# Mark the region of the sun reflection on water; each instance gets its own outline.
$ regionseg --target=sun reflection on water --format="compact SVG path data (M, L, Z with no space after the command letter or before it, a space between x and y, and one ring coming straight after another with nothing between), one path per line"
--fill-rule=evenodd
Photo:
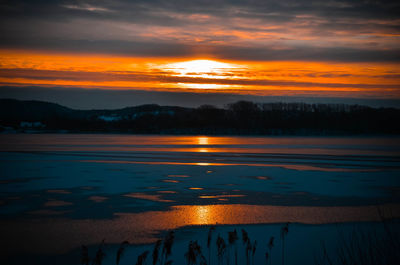
M10 221L4 220L0 221L3 231L17 231L18 235L12 234L13 238L22 236L33 239L42 237L50 239L28 244L30 250L42 251L50 249L55 252L62 252L82 244L98 244L105 236L109 242L120 242L121 238L129 239L130 242L137 244L152 243L157 240L154 235L159 231L164 231L192 225L217 225L284 223L288 222L308 224L320 224L344 222L379 221L383 218L400 218L399 204L388 204L379 206L381 213L377 212L377 206L343 206L333 207L311 206L283 206L231 204L220 204L218 205L185 205L173 206L163 211L150 211L135 213L116 213L112 219L79 220L73 219L44 219L40 222L22 221ZM64 238L60 244L53 243L60 238ZM133 194L133 196L143 198L142 194ZM21 227L27 228L21 231Z
M196 209L195 216L197 220L196 224L209 224L212 220L211 212L211 208L207 206L198 206Z
M207 137L198 137L197 140L198 145L209 145L209 138ZM207 153L211 151L207 148L206 148L201 147L197 149L197 152L202 153Z

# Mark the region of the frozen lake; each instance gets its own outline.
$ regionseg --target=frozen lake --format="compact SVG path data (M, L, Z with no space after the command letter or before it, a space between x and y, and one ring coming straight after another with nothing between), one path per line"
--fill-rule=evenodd
M313 263L322 239L333 247L338 240L337 233L360 227L380 232L379 223L382 217L392 219L397 230L400 211L400 138L340 137L240 137L105 135L93 134L11 134L0 136L0 216L1 248L6 251L2 258L9 264L23 263L29 258L29 264L80 264L80 245L88 245L92 257L99 243L105 238L108 254L105 259L106 264L115 264L115 253L119 243L126 240L133 244L120 264L136 263L137 254L146 249L151 250L153 243L171 229L176 231L176 242L173 252L174 264L183 264L188 240L198 240L205 252L208 226L216 225L216 234L226 235L228 231L245 228L252 239L257 239L259 251L255 255L256 264L264 264L264 254L270 236L274 236L279 246L280 228L284 223L291 222L287 238L288 252L287 264ZM297 245L303 241L310 247L299 252ZM280 262L279 248L272 255L276 262Z

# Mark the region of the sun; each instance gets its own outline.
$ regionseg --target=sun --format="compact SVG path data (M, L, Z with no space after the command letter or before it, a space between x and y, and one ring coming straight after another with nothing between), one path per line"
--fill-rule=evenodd
M197 140L199 145L208 145L209 143L209 138L207 137L198 137Z
M162 70L164 72L169 76L178 77L178 82L175 83L176 86L183 89L208 90L216 89L221 90L232 89L235 85L227 84L222 84L215 79L237 79L237 72L245 66L234 63L217 61L208 59L193 59L193 60L174 62L170 62L166 64L160 65L158 69Z
M197 77L211 78L224 78L224 74L231 71L238 67L235 65L230 63L220 62L212 60L202 59L193 60L168 64L163 69L169 71L174 72L177 76Z

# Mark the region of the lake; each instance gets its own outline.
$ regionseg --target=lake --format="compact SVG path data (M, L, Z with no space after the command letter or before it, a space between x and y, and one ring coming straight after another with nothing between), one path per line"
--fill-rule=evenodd
M216 238L219 233L227 241L227 232L237 229L240 239L236 244L240 260L245 258L240 229L245 229L252 240L258 240L254 258L255 264L265 264L265 252L269 251L271 262L281 264L283 243L285 245L285 264L313 264L315 257L322 253L322 241L334 256L335 248L349 231L361 230L367 233L374 232L379 238L384 236L383 218L388 220L395 231L399 232L400 202L400 137L263 137L123 135L117 134L2 134L0 138L0 223L2 255L0 262L6 264L48 264L81 264L81 245L88 246L90 258L94 256L101 241L105 239L105 258L102 264L115 264L116 253L120 243L126 239L131 243L119 264L133 264L140 252L153 250L153 244L171 230L175 230L175 241L170 258L177 264L185 264L184 257L189 240L198 240L207 259L210 248L211 264L217 264ZM207 236L210 226L216 226L212 239L212 247L207 248ZM285 244L280 234L286 223L290 223ZM272 250L267 247L271 235L276 242ZM233 246L225 255L231 252L230 260L233 265Z

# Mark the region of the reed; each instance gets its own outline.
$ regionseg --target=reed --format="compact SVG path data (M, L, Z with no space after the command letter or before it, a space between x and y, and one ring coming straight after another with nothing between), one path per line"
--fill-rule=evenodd
M197 264L197 261L199 261L199 264L202 265L207 265L206 259L202 253L201 248L197 241L190 241L188 248L188 250L185 254L185 257L188 265L193 265Z
M120 246L117 252L116 259L116 265L119 265L120 261L121 257L122 259L123 254L125 251L126 246L130 245L128 241L123 241L120 245Z
M322 242L322 257L318 260L316 256L315 264L319 265L359 265L357 264L370 265L382 264L389 265L395 265L400 264L400 233L397 228L398 226L391 227L389 223L385 223L381 233L374 231L364 232L360 230L356 230L349 234L343 235L336 252L329 252ZM174 261L170 259L175 236L173 231L169 231L163 240L159 240L155 243L152 255L152 265L171 265ZM236 230L228 232L228 245L223 237L219 233L215 241L217 249L217 255L218 265L222 265L229 264L230 250L236 245L238 238ZM258 244L256 240L252 241L248 233L242 228L242 243L245 248L246 262L244 260L244 256L241 256L242 260L238 260L237 251L235 251L235 264L259 264L259 260L256 261L257 248ZM191 240L184 256L187 265L207 265L207 260L203 254L202 249L197 240ZM289 222L281 227L280 232L282 244L282 264L284 265L286 261L285 243L289 230ZM265 254L265 265L272 265L272 251L276 243L275 237L271 236L267 244L267 248ZM105 256L104 250L104 239L98 248L95 258L92 261L92 265L101 265ZM87 246L82 246L81 251L81 265L90 265L89 252ZM118 247L116 264L119 264L125 250L129 243L125 241ZM150 251L146 251L137 257L136 265L144 265ZM212 235L216 230L213 226L209 231L209 235L207 239L207 246L210 251L213 242ZM210 254L209 252L208 265L210 262ZM159 253L162 246L162 254Z
M234 251L235 257L235 265L237 265L237 249L236 242L238 238L236 228L234 231L230 232L228 232L228 240L230 248L230 250L233 245L235 248L235 253Z
M289 223L286 223L281 229L282 248L282 265L284 265L285 261L285 238L287 235L289 231L288 227L289 225Z
M250 254L252 250L252 245L250 240L247 241L246 250L246 264L249 265L250 263Z
M88 248L84 245L82 245L81 250L81 264L84 265L89 265L90 259L89 260Z
M315 262L318 265L350 265L354 264L373 265L379 264L392 265L396 265L400 264L400 230L392 228L389 222L383 221L382 223L383 227L380 233L377 231L365 231L360 228L356 228L348 235L344 235L342 232L336 250L329 252L326 247L324 241L321 241L321 253L319 257L317 255Z
M153 263L151 264L156 265L158 263L159 257L159 252L162 242L162 240L158 240L155 244L152 255L153 261Z
M162 254L163 252L162 259L163 261L164 259L164 263L162 263L163 265L167 261L169 256L171 255L171 251L174 241L174 231L169 231L166 236L164 240L163 249Z
M254 258L257 246L257 242L256 239L252 245L252 264L254 265Z
M272 261L272 249L274 246L274 237L272 236L269 241L268 246L268 250L266 252L266 262L268 265L268 260L270 265Z
M136 265L144 265L145 262L148 255L149 251L145 251L140 255L139 255L137 260Z
M105 244L105 240L103 239L96 253L96 255L94 259L92 264L95 265L101 265L106 254L105 253L103 250L104 244Z
M242 240L243 244L245 244L249 241L249 237L247 231L246 231L243 229L241 230L242 234Z
M218 264L221 265L223 264L223 258L225 254L226 250L226 244L224 239L219 235L218 236L217 241L216 241L218 253L217 252L218 258Z
M247 231L246 231L243 229L241 230L242 234L242 242L244 246L245 253L246 259L246 264L249 265L249 253L251 249L251 245L249 237Z
M211 247L212 235L215 230L215 227L213 226L211 226L208 233L207 243L208 253L209 254L208 257L208 264L211 265Z

